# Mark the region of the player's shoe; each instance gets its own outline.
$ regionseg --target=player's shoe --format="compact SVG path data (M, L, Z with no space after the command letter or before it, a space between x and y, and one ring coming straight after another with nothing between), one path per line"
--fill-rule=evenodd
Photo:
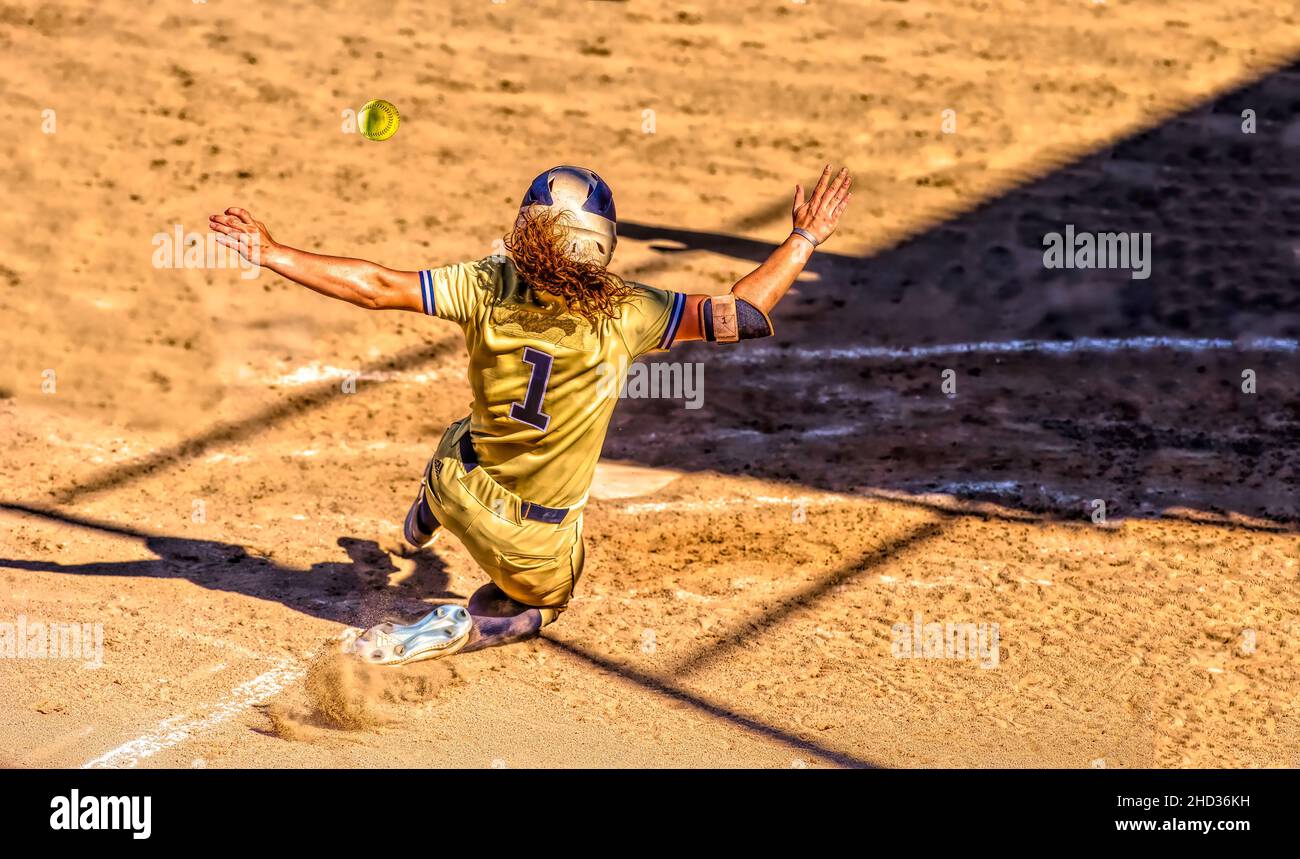
M424 502L423 486L408 512L403 529L406 541L417 549L426 548L434 543L442 531L442 527Z
M404 626L385 623L372 627L350 642L345 642L344 649L366 662L381 665L400 665L447 656L459 651L468 641L473 624L470 614L463 606L448 604L437 607L413 624Z

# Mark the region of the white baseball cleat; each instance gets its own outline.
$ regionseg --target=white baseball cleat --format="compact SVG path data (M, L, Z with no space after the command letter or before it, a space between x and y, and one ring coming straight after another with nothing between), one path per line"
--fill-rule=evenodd
M437 607L413 624L402 626L384 623L372 627L355 638L344 639L343 649L364 661L380 665L401 665L450 655L460 650L468 641L473 624L470 614L463 606L448 604Z

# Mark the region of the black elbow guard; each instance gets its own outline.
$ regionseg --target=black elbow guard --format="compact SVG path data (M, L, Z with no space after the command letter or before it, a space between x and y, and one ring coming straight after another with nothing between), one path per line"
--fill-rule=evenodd
M725 343L771 336L774 330L768 315L745 299L729 294L705 299L700 306L701 328L707 341Z

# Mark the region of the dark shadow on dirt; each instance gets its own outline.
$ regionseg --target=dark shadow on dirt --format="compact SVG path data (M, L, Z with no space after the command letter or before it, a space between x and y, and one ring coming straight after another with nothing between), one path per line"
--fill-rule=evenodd
M703 409L686 410L682 399L628 400L616 412L605 454L655 465L753 475L837 491L946 492L1051 517L1083 519L1103 499L1109 516L1238 515L1290 529L1300 522L1300 299L1300 67L1294 65L1026 184L888 250L861 259L826 250L813 257L817 283L800 283L775 313L776 337L732 346L684 345L667 360L705 363ZM1134 269L1045 268L1044 237L1071 227L1077 233L1150 233L1149 279L1133 278ZM705 251L757 263L773 246L742 237L633 222L619 225L624 236L661 244L665 260ZM1255 111L1255 133L1243 132L1245 110ZM1254 375L1255 393L1243 391L1244 375Z
M338 543L348 556L348 562L318 562L303 570L282 566L265 557L250 555L243 546L216 541L160 535L57 511L18 504L0 503L0 510L39 517L66 525L139 540L158 557L145 560L75 564L63 564L53 560L0 558L0 567L77 575L183 578L205 588L273 600L310 616L351 625L375 623L390 617L408 619L429 610L423 599L463 600L465 596L448 591L449 578L444 562L429 550L414 552L408 558L416 564L413 571L399 570L391 556L373 541L340 536Z

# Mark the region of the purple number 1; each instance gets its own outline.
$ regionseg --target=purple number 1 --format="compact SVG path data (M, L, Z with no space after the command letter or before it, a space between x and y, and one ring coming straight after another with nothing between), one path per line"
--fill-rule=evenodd
M553 357L542 351L529 347L525 347L523 357L524 362L532 367L524 402L512 402L509 413L511 418L534 427L544 432L548 429L551 418L541 410L553 363Z

